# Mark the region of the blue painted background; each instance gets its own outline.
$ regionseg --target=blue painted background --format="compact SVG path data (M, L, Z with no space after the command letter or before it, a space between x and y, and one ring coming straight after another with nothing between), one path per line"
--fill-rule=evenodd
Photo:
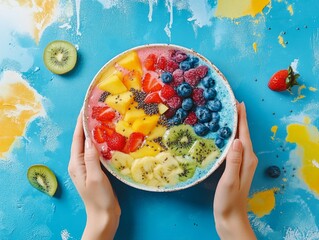
M61 231L66 229L70 235L70 239L80 239L85 223L85 213L83 205L68 175L67 170L72 134L87 88L97 71L110 59L129 48L148 43L172 43L193 49L211 60L226 76L238 100L246 103L252 139L259 162L251 190L252 193L278 186L281 190L276 196L276 207L270 214L259 220L250 212L250 219L255 220L254 229L259 239L318 239L319 211L318 197L306 189L295 187L301 181L297 179L285 182L281 178L271 179L265 175L265 169L270 165L286 166L284 176L290 179L296 166L286 164L295 145L270 140L270 127L277 124L280 130L277 134L277 138L286 139L285 124L279 119L304 112L310 104L319 102L318 93L305 90L306 98L292 104L291 100L298 95L295 88L293 97L288 93L272 93L267 87L268 78L277 70L287 68L294 59L299 59L298 70L302 76L300 81L308 87L318 88L319 66L314 52L319 51L319 0L300 1L302 0L288 1L293 6L295 13L291 17L284 3L274 2L269 13L258 17L260 24L253 23L250 16L239 19L239 25L228 19L211 17L211 24L200 27L188 20L191 16L191 12L173 7L173 21L170 39L164 29L170 18L165 2L161 1L154 5L152 21L148 20L149 4L137 1L127 1L107 10L96 0L81 1L80 22L80 35L76 34L76 14L71 19L72 28L68 30L59 28L60 23L55 23L46 29L38 46L28 35L17 35L13 37L18 45L28 49L34 60L34 65L26 71L21 69L18 58L12 59L10 55L4 56L7 60L2 62L0 66L1 72L8 69L20 72L39 93L45 97L44 104L48 118L38 118L30 124L25 138L21 139L20 146L14 149L8 161L0 161L0 239L61 239ZM222 166L216 173L203 182L189 189L171 193L154 193L137 190L123 184L108 174L117 194L122 210L121 222L115 239L119 240L128 239L132 240L167 239L187 240L198 239L218 239L214 224L212 204L215 188L223 170ZM75 70L64 76L53 75L45 67L42 60L43 50L48 42L58 39L67 40L79 46L79 60ZM31 187L26 178L26 172L29 166L39 163L46 164L56 173L59 183L58 193L54 198L50 198ZM40 138L40 128L47 123L61 130L57 137L58 147L53 152L44 148L45 139ZM281 33L287 43L285 49L280 45L277 38ZM318 109L310 109L307 113L310 117L318 115ZM258 50L256 54L252 47L253 42L257 42ZM319 126L318 118L312 117L313 125ZM208 1L209 6L216 7L216 1ZM288 234L290 228L297 238L293 238ZM267 226L270 230L265 233ZM40 70L34 71L37 66Z

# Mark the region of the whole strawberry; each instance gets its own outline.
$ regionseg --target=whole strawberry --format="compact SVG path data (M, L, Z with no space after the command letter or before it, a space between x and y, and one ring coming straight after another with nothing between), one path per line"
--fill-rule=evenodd
M286 90L291 91L291 88L295 85L299 85L297 81L297 79L300 75L294 73L290 65L288 69L289 70L280 70L273 75L270 79L268 83L268 86L271 90L276 91L284 91Z

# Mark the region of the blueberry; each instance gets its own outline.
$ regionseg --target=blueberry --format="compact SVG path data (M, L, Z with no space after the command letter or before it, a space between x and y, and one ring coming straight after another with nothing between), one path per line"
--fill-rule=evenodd
M200 82L202 83L204 87L209 88L213 87L215 84L215 80L211 77L206 77Z
M207 108L210 110L214 112L217 112L221 110L222 106L221 102L217 99L213 100L211 100L206 103Z
M224 139L219 138L218 137L215 141L216 146L221 149L225 144Z
M209 129L206 125L199 123L195 125L194 126L194 130L197 135L202 136L206 135L209 131Z
M221 129L220 127L219 133L219 137L225 139L229 138L230 137L232 132L230 128L228 127L222 127Z
M181 122L183 122L187 116L188 114L189 113L185 110L181 108L180 108L176 111L175 115L175 119L176 118L180 119Z
M271 166L269 167L268 167L266 171L267 175L271 177L272 178L278 178L280 176L281 172L280 168L277 166Z
M163 72L161 75L162 82L164 83L168 83L172 82L173 78L172 74L168 72Z
M199 122L203 123L208 122L212 120L212 112L209 111L206 107L202 106L198 107L197 106L195 113L199 121Z
M193 58L189 58L191 59L189 60L191 64L191 66L192 68L196 66L197 66L197 65L199 62L199 58L195 57L191 57Z
M213 88L205 88L203 94L204 98L208 100L211 100L215 98L217 94L217 91Z
M187 111L191 110L194 104L193 105L193 100L191 98L187 98L183 100L182 104L182 108Z
M179 68L183 70L184 71L186 71L190 69L191 67L192 69L192 65L190 61L188 60L184 60L186 61L182 61L179 65Z
M193 89L192 89L191 85L185 82L181 84L177 87L177 94L182 97L189 97L192 93Z
M218 130L220 127L218 123L219 122L210 122L206 124L207 126L210 130L210 131L214 132L218 131Z
M173 117L169 119L168 118L168 123L171 125L178 125L182 123L182 120L181 119L176 117L175 115L174 117Z
M214 123L218 123L220 119L220 117L219 113L215 112L212 112L212 122Z

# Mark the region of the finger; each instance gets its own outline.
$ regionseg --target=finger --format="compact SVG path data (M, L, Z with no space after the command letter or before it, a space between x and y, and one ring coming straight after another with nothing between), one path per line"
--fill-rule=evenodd
M78 155L83 153L84 151L84 136L82 118L82 112L81 112L78 117L77 122L73 136L72 144L71 149L71 159L72 157L73 156L78 156Z
M250 135L247 119L247 117L245 105L246 104L242 103L239 106L238 117L239 117L238 136L242 142L244 148L251 148L252 150L252 145Z
M232 186L234 186L239 185L240 169L241 169L242 159L243 150L241 141L239 139L235 139L227 155L226 160L226 167L223 176L225 180L225 182Z
M100 177L103 173L100 165L99 154L92 141L90 138L86 138L85 143L85 150L84 159L86 168L87 180L91 180Z

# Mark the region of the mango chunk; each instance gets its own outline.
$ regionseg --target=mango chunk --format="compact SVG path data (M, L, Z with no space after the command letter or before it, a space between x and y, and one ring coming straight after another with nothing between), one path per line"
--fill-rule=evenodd
M109 92L113 95L118 94L125 92L127 92L128 89L126 87L123 83L119 75L115 74L112 75L104 79L98 85L98 86L101 90Z
M128 109L124 117L124 121L126 121L132 123L136 120L139 119L144 118L146 115L143 109L142 109L130 108L132 109Z
M110 107L116 110L121 114L124 115L126 112L131 103L134 101L133 96L134 95L130 92L129 91L116 95L111 95L106 98L105 103Z
M169 108L165 105L161 103L158 104L159 112L161 114L162 114L166 112Z
M159 125L155 127L148 136L147 139L150 140L157 139L155 138L161 137L163 136L167 129L167 128L161 125Z
M130 90L132 88L138 90L142 89L141 88L141 85L142 77L140 73L141 72L136 71L132 71L123 76L123 82L126 87L126 88Z
M117 123L115 129L117 133L119 133L126 137L129 137L133 131L132 127L131 126L128 122L121 120L118 122Z
M145 116L144 118L135 120L132 126L132 127L134 131L143 133L144 135L148 135L156 126L159 119L159 115L153 115L151 116Z
M138 73L142 74L142 69L140 61L138 55L136 51L132 51L130 52L125 54L117 63L117 64L126 69L130 71L134 70L140 72Z
M144 145L141 148L134 152L131 152L130 155L135 159L144 157L149 156L155 156L160 153L162 149L160 145L159 144L152 141L146 141Z

